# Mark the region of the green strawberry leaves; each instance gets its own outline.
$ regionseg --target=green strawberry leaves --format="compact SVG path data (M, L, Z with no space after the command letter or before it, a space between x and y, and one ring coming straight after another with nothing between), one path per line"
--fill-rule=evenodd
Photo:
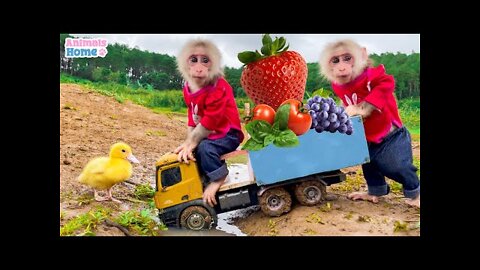
M299 141L298 138L294 132L288 128L288 121L290 110L290 104L285 104L280 106L276 114L274 122L272 126L266 121L262 120L254 120L248 123L245 127L251 138L243 145L242 149L256 151L261 149L273 143L276 147L292 147L298 145Z
M258 51L252 52L254 51L247 51L239 53L237 56L240 62L244 63L245 65L259 60L270 56L279 54L288 50L289 46L288 45L285 47L286 43L286 39L283 37L275 37L275 40L272 41L272 39L269 34L264 34L262 38L262 42L261 55Z

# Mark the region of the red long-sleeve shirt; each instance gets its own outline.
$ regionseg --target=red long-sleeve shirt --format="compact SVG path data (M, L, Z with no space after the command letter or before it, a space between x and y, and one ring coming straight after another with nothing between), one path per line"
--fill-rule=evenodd
M184 99L188 109L188 126L195 127L200 122L206 129L214 131L207 137L210 139L218 139L224 137L231 128L235 129L239 131L239 139L241 143L243 141L244 135L241 129L239 112L238 111L235 101L232 88L226 80L220 77L214 85L208 85L193 94L189 92L188 83L186 83L183 89Z
M352 104L357 104L363 101L370 103L378 109L373 111L370 116L365 119L364 124L367 141L377 143L381 142L383 138L387 135L391 128L392 123L399 128L403 125L399 115L397 103L394 94L395 82L393 76L386 74L383 64L375 68L368 68L359 76L354 80L346 84L340 85L333 83L332 86L335 94L341 98L345 106Z

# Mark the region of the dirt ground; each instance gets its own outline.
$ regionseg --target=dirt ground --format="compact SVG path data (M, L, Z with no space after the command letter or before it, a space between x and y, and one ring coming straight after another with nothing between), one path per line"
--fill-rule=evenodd
M186 134L186 126L185 119L171 114L156 114L149 109L129 102L119 103L115 98L102 95L74 84L60 84L60 227L73 218L99 206L111 209L113 215L129 210L139 210L148 206L135 202L133 194L136 185L148 183L154 185L155 162L163 154L172 150L181 143ZM348 183L332 185L326 189L335 198L320 205L312 207L293 205L290 212L279 217L268 217L256 207L250 208L237 217L232 218L230 222L248 236L392 236L420 236L420 210L405 204L401 193L392 193L386 196L377 204L359 201L355 202L349 200L345 197L352 190L365 190L366 186L361 173L361 168L357 166L343 170L348 174ZM133 174L129 181L118 184L113 188L113 196L122 200L122 204L111 202L97 202L93 200L93 192L91 188L77 183L76 179L87 162L94 157L108 155L110 145L118 141L124 141L132 147L133 153L141 163L133 165ZM102 224L95 228L94 235L121 236L126 235L119 228ZM420 157L420 143L412 143L415 157Z

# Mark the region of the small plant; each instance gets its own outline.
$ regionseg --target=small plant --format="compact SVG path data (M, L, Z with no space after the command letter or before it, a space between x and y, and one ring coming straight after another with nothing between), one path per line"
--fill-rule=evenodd
M398 220L394 222L394 232L405 231L407 230L408 226L408 224L404 222L398 221Z
M367 215L365 215L361 216L363 215L359 216L357 220L360 222L370 222L372 221L371 217Z
M351 175L347 175L347 177L346 181L337 184L331 187L332 190L337 191L348 191L346 192L355 191L359 191L365 184L365 180L363 177L363 172L359 169L355 174Z
M137 185L135 189L134 194L137 199L146 199L153 198L153 197L155 193L155 189L150 186L151 185L147 183L145 184Z
M325 224L322 220L320 216L317 215L319 214L313 213L308 216L307 215L306 221L310 223L316 223Z
M76 198L77 203L78 201L78 206L87 205L95 199L89 194L82 194Z
M308 228L304 230L303 233L304 234L309 235L313 235L317 234L317 232L311 229Z
M269 230L268 235L273 236L279 235L278 234L279 232L277 228L276 227L276 221L275 221L271 219L269 219L268 224L268 226Z
M159 130L154 131L156 130L147 130L145 134L148 136L164 136L168 135L163 131Z
M345 215L344 214L344 218L348 219L349 221L353 216L353 212L350 211L350 212Z
M147 235L156 236L160 230L165 230L168 228L163 224L158 224L153 220L153 216L150 209L144 209L139 212L128 211L123 212L120 216L117 217L116 222L125 227L136 232L137 234L142 235Z
M119 103L123 104L125 100L124 98L119 96L115 96L115 98Z
M418 177L420 177L420 160L419 158L414 156L413 159L413 164L418 170L416 172Z
M403 192L403 188L402 184L397 182L390 179L387 179L387 182L390 187L390 191L395 194L402 194Z
M70 200L73 196L73 191L69 190L70 191L65 191L60 193L60 199L62 202L66 200Z
M93 231L99 223L103 222L110 214L110 210L103 208L99 207L99 208L90 211L86 213L76 217L68 221L64 226L60 227L60 236L71 236L75 235L77 236L90 235L94 235Z
M327 202L326 204L319 207L319 210L323 212L328 212L332 210L332 207L330 202Z

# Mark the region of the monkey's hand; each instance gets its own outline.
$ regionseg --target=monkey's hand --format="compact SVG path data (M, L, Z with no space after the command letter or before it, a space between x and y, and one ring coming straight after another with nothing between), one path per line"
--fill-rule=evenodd
M365 119L366 118L376 109L378 109L375 106L370 103L363 101L360 103L355 105L351 105L347 107L346 106L345 112L350 116L360 115L361 117Z
M184 162L189 165L189 160L197 161L193 155L193 150L197 147L201 140L207 137L212 131L206 129L199 123L188 135L186 140L180 146L175 149L174 153L178 154L177 159L180 162Z

